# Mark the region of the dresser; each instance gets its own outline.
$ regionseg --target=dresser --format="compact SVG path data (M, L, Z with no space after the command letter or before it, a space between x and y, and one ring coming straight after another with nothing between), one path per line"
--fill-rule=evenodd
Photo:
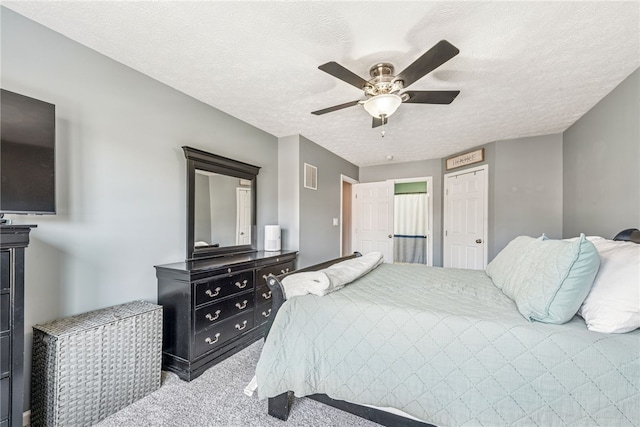
M29 232L33 225L0 225L0 427L18 427L22 426L24 383L24 252L29 242Z
M163 306L163 369L177 374L180 378L189 381L199 376L207 369L241 350L264 336L266 322L271 314L271 294L264 279L270 274L280 274L295 270L297 251L279 251L275 252L256 251L229 255L155 266L158 283L158 304Z

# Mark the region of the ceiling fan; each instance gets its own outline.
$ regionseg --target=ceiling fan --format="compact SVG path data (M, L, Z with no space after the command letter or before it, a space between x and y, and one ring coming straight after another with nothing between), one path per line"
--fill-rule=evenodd
M384 62L373 65L370 69L371 80L366 80L335 62L329 62L318 67L319 69L364 91L366 99L353 101L311 112L315 115L320 115L361 104L364 108L373 118L372 127L377 127L387 123L388 117L392 115L402 103L429 104L450 104L458 95L460 91L409 91L399 92L449 60L458 54L459 50L446 40L442 40L398 74L394 75L394 65Z

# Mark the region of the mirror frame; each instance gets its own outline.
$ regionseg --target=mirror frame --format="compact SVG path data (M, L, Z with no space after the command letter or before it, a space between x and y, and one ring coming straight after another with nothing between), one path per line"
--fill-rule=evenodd
M191 260L242 252L253 252L257 250L257 178L260 167L213 154L187 146L182 146L187 163L187 260ZM251 183L251 245L240 245L220 247L209 246L195 248L195 174L196 169L249 180Z

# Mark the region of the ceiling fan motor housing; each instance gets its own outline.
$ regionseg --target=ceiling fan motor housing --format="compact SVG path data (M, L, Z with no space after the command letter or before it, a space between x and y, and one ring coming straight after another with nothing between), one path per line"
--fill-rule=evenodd
M370 68L369 72L372 78L368 82L364 89L365 95L369 97L384 94L396 93L403 88L403 82L399 80L395 80L394 67L391 63L382 62L374 65Z

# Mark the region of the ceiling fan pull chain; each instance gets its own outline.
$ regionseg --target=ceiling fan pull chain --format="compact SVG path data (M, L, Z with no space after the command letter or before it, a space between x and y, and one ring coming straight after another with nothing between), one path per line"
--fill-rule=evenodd
M381 133L381 137L384 138L386 133L385 128L387 122L387 118L386 115L382 114L380 117L382 121L382 129L380 133Z

